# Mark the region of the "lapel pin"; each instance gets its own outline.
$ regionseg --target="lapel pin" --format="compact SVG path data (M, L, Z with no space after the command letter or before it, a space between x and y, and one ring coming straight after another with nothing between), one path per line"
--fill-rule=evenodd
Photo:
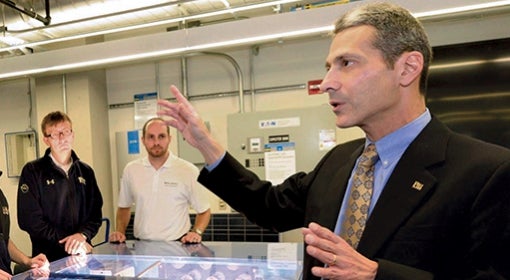
M78 176L78 180L80 184L84 184L85 186L86 182L85 178L84 178L80 176L79 178Z
M412 188L417 190L420 191L422 190L420 189L422 189L424 185L421 183L417 181L415 181L412 186Z

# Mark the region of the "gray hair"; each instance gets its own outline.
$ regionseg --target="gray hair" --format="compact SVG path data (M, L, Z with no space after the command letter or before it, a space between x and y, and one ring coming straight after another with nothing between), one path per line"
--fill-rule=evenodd
M427 87L428 71L432 56L432 50L429 43L428 37L421 23L407 10L399 6L388 3L380 2L363 5L350 11L337 20L334 31L335 35L348 28L365 25L371 26L376 29L376 34L373 42L373 46L382 52L383 57L390 70L393 69L395 61L405 52L412 51L418 51L423 55L424 63L420 78L420 92L425 95Z

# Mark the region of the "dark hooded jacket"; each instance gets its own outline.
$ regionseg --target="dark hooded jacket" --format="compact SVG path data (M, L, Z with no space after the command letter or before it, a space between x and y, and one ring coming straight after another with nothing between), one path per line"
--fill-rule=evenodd
M85 235L89 244L101 225L103 200L92 168L78 158L74 150L71 155L73 162L67 174L53 162L50 156L50 149L47 149L43 157L28 163L23 168L19 182L17 201L18 219L19 227L30 235L33 256L43 252L50 262L68 256L64 249L64 244L60 244L59 240L76 233L81 233Z

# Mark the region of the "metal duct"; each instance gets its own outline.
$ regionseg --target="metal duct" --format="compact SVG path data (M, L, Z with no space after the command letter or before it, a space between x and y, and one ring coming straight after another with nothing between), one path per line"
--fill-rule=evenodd
M0 0L0 4L1 3L9 7L37 20L41 22L46 26L48 26L51 22L50 11L49 0L45 0L45 5L46 17L43 17L35 12L31 10L25 8L18 5L12 1L6 0Z

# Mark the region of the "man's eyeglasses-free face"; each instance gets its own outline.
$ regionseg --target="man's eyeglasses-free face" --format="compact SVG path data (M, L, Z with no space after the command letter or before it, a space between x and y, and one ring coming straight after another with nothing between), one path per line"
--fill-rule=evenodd
M72 129L69 129L67 128L61 131L55 131L50 134L45 135L45 137L48 137L55 140L59 139L62 136L66 137L71 135L72 133Z

